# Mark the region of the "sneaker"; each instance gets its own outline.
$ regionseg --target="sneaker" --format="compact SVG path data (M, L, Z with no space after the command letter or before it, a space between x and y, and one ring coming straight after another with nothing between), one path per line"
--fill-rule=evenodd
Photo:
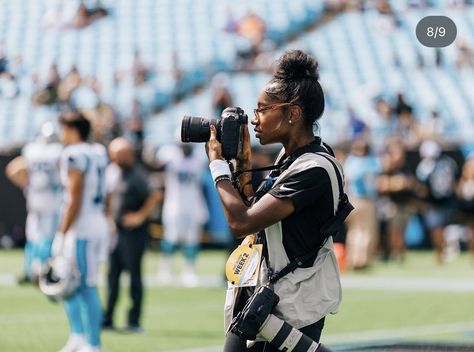
M157 276L157 280L159 285L166 286L171 286L173 283L173 266L172 257L168 256L164 256L161 260L159 264L159 268Z
M140 334L144 333L144 328L139 325L128 325L124 328L124 332L129 333Z
M85 336L80 334L71 334L68 339L68 340L66 344L59 352L77 352L83 348L87 346L87 342Z
M184 287L195 287L199 286L199 278L197 274L196 273L195 264L193 263L185 263L182 273L181 277L181 281Z
M183 287L192 288L198 287L199 285L199 278L195 273L191 273L187 272L189 273L183 273L181 276L181 280Z
M101 352L100 347L96 346L87 345L76 351L79 352Z

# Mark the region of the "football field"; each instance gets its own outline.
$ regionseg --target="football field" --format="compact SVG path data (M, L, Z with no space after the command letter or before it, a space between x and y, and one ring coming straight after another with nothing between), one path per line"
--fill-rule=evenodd
M432 254L425 252L410 252L404 263L377 263L369 271L348 273L343 276L343 301L339 314L327 318L322 341L332 347L345 346L356 343L392 341L449 341L474 344L474 267L467 255L462 255L454 261L441 266L437 265ZM221 279L226 254L221 251L204 251L199 258L199 272L203 279L203 287L187 288L177 285L173 287L161 287L155 278L160 255L153 252L147 252L145 263L147 285L143 318L144 334L134 335L117 332L103 332L104 351L219 351L223 340L222 311L225 289ZM21 273L22 251L0 251L0 351L57 351L67 339L68 325L61 306L50 302L33 286L17 286L14 282L15 276ZM120 303L116 315L116 324L120 327L125 323L128 301L125 278ZM103 284L100 295L105 298ZM181 262L181 258L177 258L177 267Z

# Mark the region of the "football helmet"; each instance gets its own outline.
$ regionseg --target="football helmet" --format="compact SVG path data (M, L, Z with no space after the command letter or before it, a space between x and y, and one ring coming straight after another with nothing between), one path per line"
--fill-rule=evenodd
M75 263L70 259L66 258L63 256L57 256L48 261L43 271L39 277L39 288L47 297L56 302L66 299L76 291L80 285L80 273Z

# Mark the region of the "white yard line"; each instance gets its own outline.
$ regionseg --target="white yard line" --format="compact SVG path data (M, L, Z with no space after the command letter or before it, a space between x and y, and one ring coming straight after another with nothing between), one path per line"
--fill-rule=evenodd
M222 350L223 346L207 346L209 347L204 347L188 349L177 350L173 350L170 352L222 352Z
M361 276L343 276L341 280L343 289L395 291L412 292L474 292L474 280L467 278L436 278L414 277L383 277ZM198 287L215 288L224 288L223 277L215 276L202 276ZM12 286L16 285L16 279L15 275L7 273L0 273L0 286ZM146 287L158 287L163 286L156 276L152 275L146 275L145 280ZM179 280L170 286L177 287L183 287L183 285ZM125 274L121 284L128 285L128 278ZM100 286L105 286L105 280L100 280Z

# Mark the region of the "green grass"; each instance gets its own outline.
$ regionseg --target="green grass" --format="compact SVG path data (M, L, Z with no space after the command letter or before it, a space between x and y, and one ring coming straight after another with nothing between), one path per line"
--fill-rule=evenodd
M344 299L338 315L328 317L324 334L332 344L351 341L352 336L367 334L368 339L378 338L378 330L382 339L387 332L407 328L458 323L467 323L466 331L444 331L439 329L432 333L428 330L410 335L408 339L453 340L463 342L473 342L474 320L472 307L473 293L433 292L395 292L380 290L344 290ZM225 293L223 288L206 289L164 288L148 288L146 292L143 321L146 332L142 335L130 335L106 332L102 334L104 350L111 352L118 351L169 351L202 346L218 346L223 342L222 307ZM61 306L51 303L33 287L0 286L0 351L56 351L63 345L68 335L68 324ZM391 277L465 278L472 281L474 270L466 255L442 267L437 266L432 255L428 253L410 253L404 265L379 263L363 275ZM207 251L199 259L199 272L204 275L221 275L226 255L219 251ZM20 251L0 251L0 274L21 272L22 260ZM117 325L124 325L128 304L127 292L124 286L117 313ZM154 252L146 255L145 271L150 274L156 272L158 257ZM348 273L359 278L361 273Z

